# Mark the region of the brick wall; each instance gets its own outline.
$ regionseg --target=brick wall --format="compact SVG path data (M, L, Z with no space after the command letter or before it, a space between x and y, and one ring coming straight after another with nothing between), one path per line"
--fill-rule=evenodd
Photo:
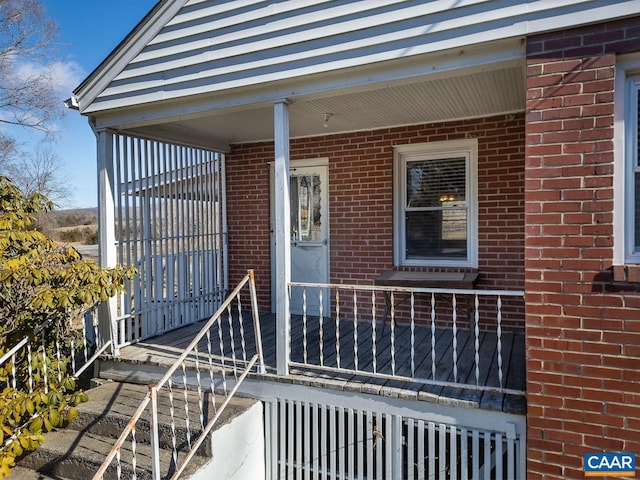
M613 101L615 54L640 50L640 22L639 18L542 35L527 40L526 166L526 306L528 421L528 478L583 478L583 454L590 452L640 451L640 290L637 284L613 282L612 271L613 235Z
M478 138L479 242L479 285L484 288L524 289L524 119L522 114L477 119L291 140L291 160L324 157L329 157L330 211L330 281L338 283L371 283L374 277L393 267L392 194L392 173L393 145L472 138ZM269 178L267 162L273 161L274 152L272 143L235 145L227 159L227 172L230 280L233 286L250 267L256 269L261 308L268 311L270 299ZM511 318L519 318L522 327L523 313L520 309ZM505 326L511 320L507 316Z

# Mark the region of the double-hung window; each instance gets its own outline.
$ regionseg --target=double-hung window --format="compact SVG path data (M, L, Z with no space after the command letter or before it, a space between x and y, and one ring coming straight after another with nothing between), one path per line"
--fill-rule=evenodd
M477 194L476 190L477 164L477 140L460 140L456 141L396 146L394 150L394 259L396 265L413 266L432 266L477 267Z
M614 255L616 264L640 264L640 143L638 139L640 135L640 55L635 55L628 57L622 57L617 66L615 92L616 98L615 121L615 147L616 159L614 171L614 224L615 228Z

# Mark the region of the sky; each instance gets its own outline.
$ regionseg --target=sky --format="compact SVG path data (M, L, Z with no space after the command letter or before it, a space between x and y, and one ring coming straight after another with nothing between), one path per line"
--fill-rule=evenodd
M57 23L60 34L56 42L62 58L56 64L57 80L57 89L60 93L60 103L71 96L73 91L101 62L139 22L158 0L41 0L47 10L50 17ZM61 203L60 208L84 208L97 206L96 149L95 137L86 118L74 110L65 110L63 121L60 125L57 140L53 147L56 156L60 158L62 163L61 174L73 195L67 202ZM36 145L40 139L37 135L21 132L19 140L29 145Z

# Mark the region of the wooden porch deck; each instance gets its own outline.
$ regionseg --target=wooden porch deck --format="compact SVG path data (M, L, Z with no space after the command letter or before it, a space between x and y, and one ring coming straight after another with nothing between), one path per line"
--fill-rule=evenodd
M262 315L260 321L267 374L259 378L277 382L292 383L317 387L437 403L452 406L484 409L519 414L525 414L526 404L524 396L457 387L441 386L344 372L326 371L296 366L292 368L288 377L276 376L276 332L274 315ZM203 326L202 321L123 348L118 362L163 366L168 366L174 361ZM338 366L338 350L341 368L354 368L354 337L352 321L341 321L339 325L339 350L336 341L335 320L323 319L323 365L334 368ZM501 338L502 365L504 389L525 390L525 360L524 333L503 332ZM496 332L479 332L480 385L498 387L497 338ZM457 359L458 382L470 384L476 382L475 363L475 337L469 329L457 329ZM431 326L416 325L414 333L414 359L415 377L432 379ZM436 380L453 382L454 376L452 330L448 328L436 328ZM395 374L411 377L411 334L409 325L398 325L394 330L395 358ZM359 323L357 329L358 370L373 372L373 354L372 327L370 323ZM376 335L376 372L388 375L392 374L391 343L390 329L388 323L384 330L378 324ZM300 317L292 317L291 362L304 363L303 325ZM320 355L319 327L317 322L307 322L307 362L319 365ZM244 339L248 355L254 355L254 334L250 315L246 315L243 324ZM234 341L238 358L240 357L242 337L237 318L233 318ZM210 347L215 355L221 353L217 339L212 338ZM199 351L207 352L206 338L202 340ZM231 349L229 343L224 347L226 356L230 354ZM226 318L222 324L228 329Z

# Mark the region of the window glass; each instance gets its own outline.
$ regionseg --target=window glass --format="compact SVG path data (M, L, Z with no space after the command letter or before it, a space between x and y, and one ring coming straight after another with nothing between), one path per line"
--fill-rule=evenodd
M407 207L433 207L440 208L445 201L453 204L465 201L466 191L465 157L460 158L447 158L407 162Z
M467 258L466 211L462 210L452 211L436 210L438 211L412 212L407 212L406 223L406 253L408 259L424 259L440 257L452 257L462 259Z
M466 193L466 157L456 157L411 161L406 162L406 202L405 225L406 259L423 259L440 258L467 259L467 216Z

